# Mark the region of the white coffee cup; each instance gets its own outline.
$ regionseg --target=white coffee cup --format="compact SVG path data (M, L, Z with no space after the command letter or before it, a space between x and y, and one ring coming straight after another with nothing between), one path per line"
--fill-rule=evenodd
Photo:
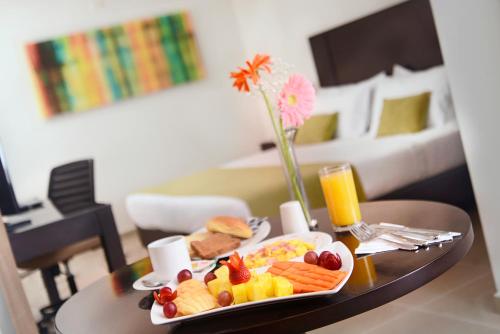
M300 233L309 232L309 228L300 204L298 201L290 201L284 203L280 205L280 212L283 234Z
M158 279L167 280L172 280L176 278L179 271L186 269L192 271L192 267L190 258L185 239L183 236L177 235L179 236L172 236L157 240L148 244L148 250L153 269L156 275L158 275Z

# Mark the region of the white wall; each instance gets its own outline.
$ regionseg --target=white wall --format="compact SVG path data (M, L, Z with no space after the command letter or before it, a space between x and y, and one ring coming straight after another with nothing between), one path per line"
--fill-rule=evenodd
M308 37L346 23L404 1L400 0L303 0L234 0L236 13L247 57L259 52L269 53L293 65L295 70L317 83L318 80L309 44Z
M116 219L122 232L133 227L124 210L124 199L127 193L171 179L177 176L220 164L234 158L258 151L258 145L262 140L262 119L256 111L255 100L237 93L231 86L228 72L245 59L231 0L208 1L204 0L46 0L0 1L0 140L6 153L16 192L21 199L36 196L43 199L46 195L49 172L52 167L76 159L91 157L95 159L97 200L113 204ZM184 9L191 13L207 75L205 79L150 95L131 99L102 108L71 115L66 115L47 120L40 116L23 48L24 43L139 18L160 15Z
M95 158L97 200L112 203L120 231L125 231L133 227L124 210L124 197L130 192L221 163L257 151L259 142L274 138L261 101L237 94L229 85L228 72L257 52L265 52L295 65L295 70L317 82L313 59L309 48L308 37L397 3L402 0L251 0L71 0L30 0L16 1L0 0L0 140L6 153L18 198L45 197L49 172L52 167L76 159L91 157ZM82 30L122 22L132 19L163 14L184 8L191 13L207 74L206 79L153 94L128 100L95 110L44 120L39 114L23 49L25 43Z
M499 126L500 122L500 2L496 0L471 1L467 0L432 0L432 5L444 59L446 64L466 158L472 180L488 251L496 283L497 291L500 287L500 207L498 203L500 196Z

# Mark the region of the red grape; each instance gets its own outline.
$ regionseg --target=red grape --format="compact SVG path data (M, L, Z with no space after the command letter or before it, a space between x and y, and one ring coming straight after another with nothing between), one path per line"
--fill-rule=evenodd
M328 256L332 254L330 251L323 251L320 255L317 264L320 266L324 267L324 262L327 258Z
M182 282L188 280L192 278L192 272L187 269L182 269L177 275L177 279L180 284Z
M341 268L342 264L342 262L340 256L337 254L329 254L323 262L322 265L325 269L333 270L337 270Z
M173 301L177 296L177 291L172 291L171 288L167 287L163 287L160 291L160 298L163 302L164 303L168 301Z
M334 254L334 255L337 261L337 264L335 269L332 270L339 270L342 266L342 261L340 255L337 253Z
M177 309L176 305L172 302L168 302L163 305L163 311L164 315L168 318L172 318L176 315L177 311Z
M205 275L204 280L205 284L208 284L208 282L213 280L217 278L217 277L213 272L209 272Z
M318 262L318 255L313 251L308 251L304 256L304 262L310 264L314 264L315 266Z
M219 305L224 306L229 306L233 301L233 297L228 291L224 290L225 291L221 291L218 296L218 301Z

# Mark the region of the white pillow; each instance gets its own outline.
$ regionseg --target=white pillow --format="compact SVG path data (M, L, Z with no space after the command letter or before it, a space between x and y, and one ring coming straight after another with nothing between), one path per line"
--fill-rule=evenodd
M339 118L337 132L337 138L354 138L359 137L367 132L370 119L370 109L373 87L387 78L386 74L382 72L372 77L358 83L319 89L317 93L316 106L314 114L322 114L326 113L339 112Z
M414 72L398 64L394 64L392 70L392 75L393 77L397 77L406 76L414 73Z
M456 121L454 110L453 102L451 96L449 85L446 74L446 72L443 65L440 65L427 70L421 71L422 72L435 70L440 72L441 68L444 72L445 77L447 86L446 97L447 101L443 103L444 108L442 109L445 113L445 122L447 123L451 121ZM393 67L393 71L392 75L399 77L411 75L417 73L421 72L416 72L402 66L396 63Z
M389 78L377 84L374 91L372 114L369 133L372 138L376 137L383 108L383 100L400 98L417 95L427 91L431 92L431 97L428 118L428 127L435 127L443 125L450 119L450 115L453 114L453 109L450 92L444 66L439 66L427 70L404 74L399 71L399 75Z

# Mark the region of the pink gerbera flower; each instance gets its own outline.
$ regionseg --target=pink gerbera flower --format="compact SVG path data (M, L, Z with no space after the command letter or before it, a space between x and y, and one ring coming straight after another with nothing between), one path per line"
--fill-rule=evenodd
M281 112L281 117L285 127L291 127L289 126L297 127L301 126L307 118L308 119L311 115L314 107L315 97L315 92L311 82L301 75L296 74L289 77L288 81L284 85L278 97L278 106Z

